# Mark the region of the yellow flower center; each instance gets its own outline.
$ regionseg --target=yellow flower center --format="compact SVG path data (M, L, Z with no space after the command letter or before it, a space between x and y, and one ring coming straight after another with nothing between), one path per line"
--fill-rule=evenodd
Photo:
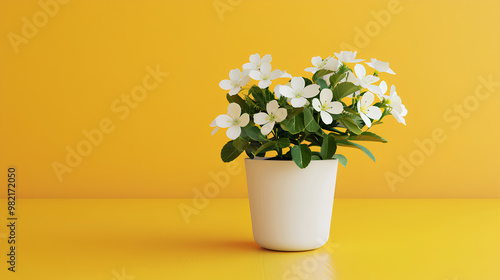
M360 109L361 112L365 114L369 113L368 112L368 106L361 106Z

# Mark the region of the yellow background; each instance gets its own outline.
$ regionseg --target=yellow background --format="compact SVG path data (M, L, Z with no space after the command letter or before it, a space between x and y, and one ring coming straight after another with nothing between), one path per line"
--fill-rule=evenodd
M209 124L216 115L226 112L225 91L218 87L219 81L228 77L228 71L246 63L250 54L273 54L273 68L286 70L293 75L306 75L303 69L310 66L311 56L331 56L347 44L358 49L358 57L368 59L373 57L390 63L397 76L381 76L391 84L396 84L398 92L409 111L406 128L389 117L383 126L374 127L373 131L389 140L388 144L366 143L378 159L376 164L358 150L338 149L350 159L348 167L339 169L336 196L348 198L500 198L498 131L500 86L493 87L490 97L480 101L467 118L448 112L453 106L472 99L482 77L500 81L500 40L498 31L500 6L498 1L295 1L72 1L59 5L59 11L15 52L7 34L22 34L23 16L32 22L35 14L43 10L36 1L1 1L0 7L0 167L5 171L10 164L18 167L19 196L26 198L189 198L215 180L208 174L225 172L227 167L219 158L220 149L227 140L223 130L211 137ZM110 118L115 127L71 173L65 173L60 183L52 167L53 162L64 162L68 145L73 148L85 138L81 131L98 128L100 120ZM111 109L112 103L138 85L148 73L146 67L157 67L170 74L122 121ZM389 171L397 175L401 157L408 159L418 148L415 141L429 138L437 128L446 136L413 172L391 188L384 175ZM217 198L244 198L247 194L241 157L226 188L221 188ZM391 19L383 27L374 17L382 11L389 11ZM365 34L368 26L369 42L358 42L359 29ZM230 9L221 13L216 10L214 3ZM442 115L448 113L455 117L453 122Z

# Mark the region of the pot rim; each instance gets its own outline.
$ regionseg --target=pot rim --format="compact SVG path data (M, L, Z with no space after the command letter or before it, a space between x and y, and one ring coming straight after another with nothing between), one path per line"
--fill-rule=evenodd
M279 162L293 162L293 160L272 159L275 157L254 157L253 159L249 158L245 158L244 160L259 161ZM311 160L311 162L314 161L314 162L329 161L338 161L338 159L328 159L324 160Z

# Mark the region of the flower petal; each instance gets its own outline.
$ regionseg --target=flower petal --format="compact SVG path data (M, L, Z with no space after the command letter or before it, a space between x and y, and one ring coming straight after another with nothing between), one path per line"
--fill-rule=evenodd
M226 115L219 115L215 120L218 127L225 128L230 127L232 123L233 119L230 116Z
M383 81L379 84L380 92L379 94L382 95L386 93L388 88L387 85L388 84L384 81Z
M230 70L229 75L230 80L233 81L238 81L241 77L241 71L238 69L232 69L234 70Z
M367 75L369 76L365 76L363 80L367 85L369 85L381 79L378 77L376 77L372 75Z
M239 137L241 133L241 127L239 126L231 126L227 129L226 133L227 137L228 137L233 140Z
M372 127L371 126L371 122L369 118L363 113L360 113L360 115L362 119L368 128Z
M363 79L364 78L366 74L366 70L364 66L360 64L356 64L354 67L354 71L357 77L361 79Z
M309 67L304 70L307 72L309 72L314 73L319 70L317 67Z
M282 71L280 70L275 70L271 72L269 78L269 80L273 80L279 78L280 78L281 74L282 76Z
M229 80L222 80L219 84L220 87L225 90L229 90L233 88L233 85L231 81Z
M210 127L217 127L216 120L215 119L210 123Z
M239 84L238 82L239 86L244 86L249 83L251 78L247 75L245 76L243 76L239 82Z
M313 57L311 58L311 62L314 66L318 67L322 62L323 61L321 57L319 56L315 56L317 57Z
M261 125L265 124L269 122L269 116L268 114L263 112L258 112L260 113L254 114L253 118L255 123Z
M270 122L261 127L261 132L263 135L267 135L271 132L274 127L275 123L275 121L271 121L273 122Z
M236 88L232 88L229 92L229 95L232 96L238 94L241 89L241 87L234 87Z
M328 112L332 114L340 114L342 113L344 109L343 108L343 104L341 102L336 101L329 103L329 105L330 108L326 110Z
M305 86L305 80L301 77L293 77L291 81L291 87L296 91L301 91Z
M238 119L240 117L241 111L241 107L236 103L230 103L228 106L228 116L229 116L233 119Z
M379 86L373 85L368 85L367 88L369 91L378 95L382 94L381 93L381 90Z
M258 70L258 66L257 65L250 62L251 63L246 63L243 65L243 69L248 70Z
M283 85L279 87L279 91L280 95L290 98L296 97L295 96L295 92L291 87L284 85Z
M392 109L391 113L399 123L404 123L402 124L406 125L405 120L402 115L397 112L393 110Z
M339 68L339 64L338 60L337 60L334 58L330 58L326 64L324 68L328 70L335 71Z
M249 60L252 64L259 65L260 63L260 55L257 53L255 54L250 55Z
M259 80L259 81L263 79L263 76L261 72L257 70L251 70L249 74L250 77L255 80Z
M332 116L328 113L324 111L321 111L320 113L322 121L326 124L331 124L333 120Z
M292 98L291 103L292 106L296 108L303 107L307 102L307 101L304 97L300 97L298 98Z
M211 135L214 135L219 129L219 127L216 127L212 130Z
M290 79L292 78L291 74L287 73L286 70L281 72L280 78L290 78Z
M270 54L266 54L265 57L264 55L260 61L261 65L263 64L261 63L271 63L272 59L271 55Z
M321 103L318 98L316 98L312 100L312 105L315 110L319 112L322 110L321 107Z
M373 93L369 92L365 92L363 96L361 98L360 103L361 101L361 106L367 106L373 103L374 99L374 97Z
M368 111L366 115L370 118L372 119L379 120L382 115L382 112L380 108L375 106L371 106L367 108L367 112Z
M388 68L387 72L386 70L387 73L395 75L395 73L392 69Z
M275 100L270 101L266 106L266 109L268 114L275 114L279 107L279 105L277 101Z
M258 86L262 89L264 89L268 87L272 84L272 81L268 80L260 80Z
M260 69L261 73L266 74L270 74L271 72L271 64L267 63L262 63L260 67Z
M276 117L276 122L280 122L284 120L286 118L287 114L287 110L284 108L279 108L276 113L275 115Z
M278 97L278 100L281 96L280 89L281 86L282 88L282 85L278 85L280 84L276 85L274 89L274 93L277 99Z
M244 126L248 125L249 121L249 114L247 113L245 113L241 115L239 119L239 124L237 124L241 127L246 127Z
M321 103L327 102L331 102L333 98L333 92L329 89L328 88L324 88L320 93L320 99Z
M304 88L302 96L307 98L311 98L315 96L319 93L320 86L316 84L313 84L309 85Z

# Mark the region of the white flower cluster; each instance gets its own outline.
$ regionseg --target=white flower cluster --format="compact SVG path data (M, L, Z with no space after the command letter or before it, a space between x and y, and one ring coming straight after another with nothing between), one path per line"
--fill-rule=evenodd
M374 69L373 75L367 75L365 67L362 63L364 59L356 59L356 52L342 51L324 59L319 56L314 57L310 60L314 67L309 67L304 70L314 74L321 70L328 70L326 74L320 77L330 86L329 78L342 68L346 75L340 82L348 82L357 86L361 89L346 97L356 100L357 112L367 127L371 126L373 120L379 120L383 115L381 107L388 109L398 122L405 124L406 109L397 93L394 84L390 89L389 95L385 95L388 89L387 83L381 80L378 85L374 84L380 81L379 73L387 73L395 75L394 71L389 68L389 63L373 59L365 64ZM321 88L319 84L314 83L306 85L306 80L302 77L293 77L285 71L277 70L272 70L271 63L272 59L271 55L267 54L261 58L259 54L250 55L250 61L242 66L243 70L234 69L229 72L229 79L220 81L219 86L223 89L229 91L230 97L238 94L252 79L258 82L258 87L262 89L268 88L274 80L281 78L290 78L290 82L284 85L278 84L274 89L274 95L278 100L283 96L287 98L287 103L293 108L299 108L312 105L313 110L319 112L322 122L329 126L333 121L332 115L343 114L345 104L339 100L334 100L334 94L330 88ZM228 128L226 135L231 139L237 139L241 133L241 128L246 126L249 122L249 115L245 113L241 114L241 107L236 103L231 103L228 107L227 114L219 115L210 125L215 128L212 134L216 132L219 127ZM260 112L253 115L254 123L260 125L262 134L267 135L272 131L276 123L282 122L287 116L287 108L280 108L277 100L271 100L266 107L266 112ZM375 94L381 101L373 104L375 100ZM349 64L355 64L352 71ZM319 98L313 98L319 95Z

